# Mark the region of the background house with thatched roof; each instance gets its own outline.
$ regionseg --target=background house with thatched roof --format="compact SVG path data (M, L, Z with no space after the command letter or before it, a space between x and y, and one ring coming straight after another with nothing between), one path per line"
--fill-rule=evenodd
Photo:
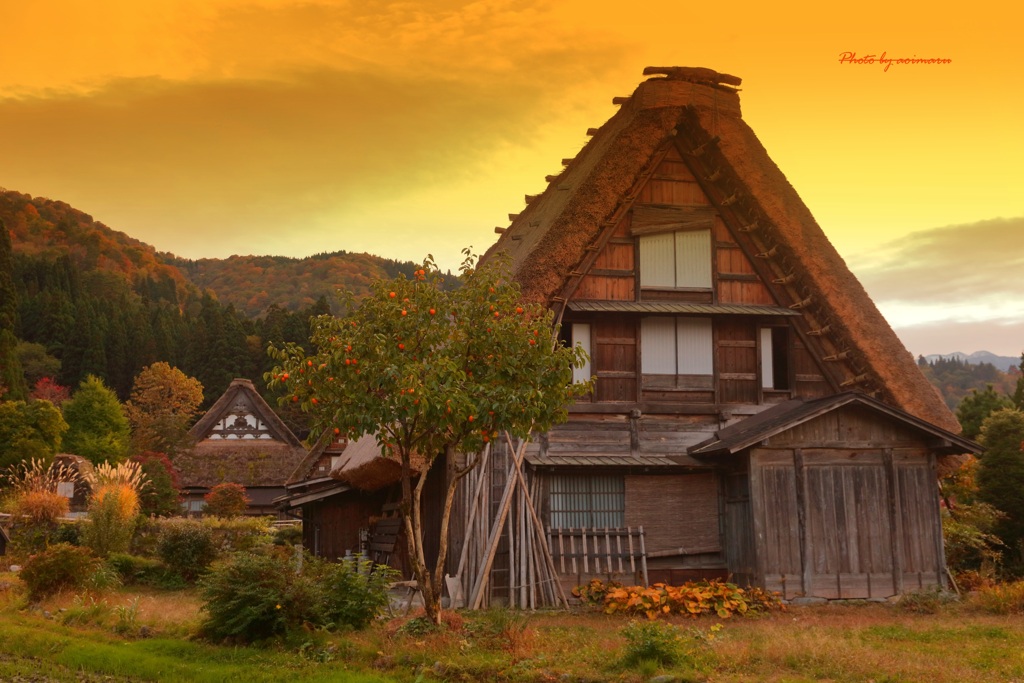
M221 483L236 483L245 486L250 501L247 514L279 514L274 499L284 494L286 480L306 455L306 450L298 439L258 393L249 379L234 379L225 392L192 428L189 433L195 444L190 450L176 457L174 464L180 473L184 504L189 512L201 512L203 504L203 497L214 486Z
M594 576L679 583L690 578L724 576L783 592L787 597L878 598L945 583L936 471L958 454L977 450L977 445L957 436L958 424L740 114L738 78L701 68L651 68L632 96L614 99L621 109L605 125L589 131L590 140L511 221L484 259L507 255L525 299L549 305L559 318L563 342L583 345L592 359L579 378L597 376L595 394L571 407L569 422L536 439L525 454L529 497L539 515L556 575L567 588ZM507 453L490 461L499 466L465 479L454 541L468 560L457 569L463 592L480 605L490 601L528 606L536 599L529 588L545 578L534 535L521 522L525 497L513 495L505 516L495 515L495 502L507 477ZM493 546L495 519L508 526L505 546Z

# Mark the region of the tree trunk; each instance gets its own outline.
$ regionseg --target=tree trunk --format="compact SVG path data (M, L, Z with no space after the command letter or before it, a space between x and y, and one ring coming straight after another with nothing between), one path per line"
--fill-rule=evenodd
M411 501L411 508L405 515L405 526L410 559L415 578L422 597L427 618L436 625L441 625L441 602L445 565L448 551L451 511L459 481L472 470L478 460L474 460L470 465L460 470L451 466L455 455L454 447L448 446L445 455L448 474L439 532L439 543L437 559L432 576L426 566L422 519L422 496L429 470L422 473L413 488L411 480L411 468L407 469L403 466L403 476L402 487L404 500Z

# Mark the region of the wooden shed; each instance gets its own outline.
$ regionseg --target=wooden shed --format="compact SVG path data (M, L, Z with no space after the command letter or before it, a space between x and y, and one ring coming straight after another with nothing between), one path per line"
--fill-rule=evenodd
M720 463L724 488L723 534L727 566L738 581L781 592L785 597L882 598L944 584L945 569L937 481L937 458L975 449L971 442L860 393L843 393L819 399L788 401L717 432L711 439L690 449L693 457Z
M335 559L360 553L394 567L405 577L410 576L402 534L394 534L401 496L399 484L401 468L397 460L383 456L374 434L366 435L353 441L339 440L326 431L290 476L286 486L286 493L276 501L285 510L298 510L303 522L303 544L314 556ZM440 511L437 504L437 487L443 484L444 468L440 467L437 472L432 472L424 512L426 527L436 533ZM389 526L387 549L373 543L379 526Z

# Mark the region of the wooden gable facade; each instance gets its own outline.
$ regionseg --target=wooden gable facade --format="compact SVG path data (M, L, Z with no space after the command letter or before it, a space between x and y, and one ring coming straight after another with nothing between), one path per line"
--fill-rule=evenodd
M307 453L299 440L259 394L249 379L234 379L223 394L188 433L195 443L192 448L175 459L174 465L180 472L184 503L188 512L201 513L203 505L203 497L214 486L221 483L236 483L245 486L250 501L247 514L278 514L278 509L273 500L285 493L285 482Z
M539 514L558 579L567 588L595 576L650 582L726 576L798 597L880 597L944 583L936 471L955 455L978 447L954 435L959 426L740 115L736 78L704 69L670 68L645 71L658 76L643 83L603 127L590 130L590 141L513 220L484 258L507 254L526 299L544 302L556 311L564 343L582 344L592 359L579 375L596 377L596 392L570 408L570 421L535 439L525 452L529 494L502 494L509 477L499 467L466 479L452 546L470 548L452 569L466 595L488 594L474 603L534 604L522 586L544 576L521 521L529 499ZM789 427L721 457L706 448L742 428L779 422ZM484 549L481 537L498 538L498 523L509 525L504 539ZM847 426L826 439L818 433L837 420ZM838 396L865 397L856 407L835 401ZM819 409L811 423L791 416ZM510 463L508 448L490 462ZM508 518L495 515L510 497Z

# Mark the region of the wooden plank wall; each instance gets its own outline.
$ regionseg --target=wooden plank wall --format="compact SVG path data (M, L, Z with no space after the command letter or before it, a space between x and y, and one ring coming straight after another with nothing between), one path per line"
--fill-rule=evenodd
M380 515L382 507L387 499L386 491L373 494L362 494L355 492L346 492L339 495L302 506L303 516L303 544L311 552L318 552L319 556L332 560L344 557L347 551L354 554L360 552L360 529L369 527L371 519Z
M724 403L757 404L759 399L757 326L750 319L723 319L717 321L717 372L719 384L719 402Z
M757 573L765 589L779 592L787 599L803 595L802 559L800 525L800 512L797 496L796 470L793 465L792 453L788 451L766 451L758 449L751 453L750 487L753 522L753 537L756 541ZM746 539L737 539L735 543L741 543Z
M596 319L592 324L592 367L597 379L595 399L598 402L635 402L637 398L638 353L637 344L637 321L635 317L619 316L605 316Z
M727 566L734 582L741 586L754 585L757 577L756 558L756 550L754 546L754 522L751 504L749 472L727 472L721 477L723 496L723 549Z

